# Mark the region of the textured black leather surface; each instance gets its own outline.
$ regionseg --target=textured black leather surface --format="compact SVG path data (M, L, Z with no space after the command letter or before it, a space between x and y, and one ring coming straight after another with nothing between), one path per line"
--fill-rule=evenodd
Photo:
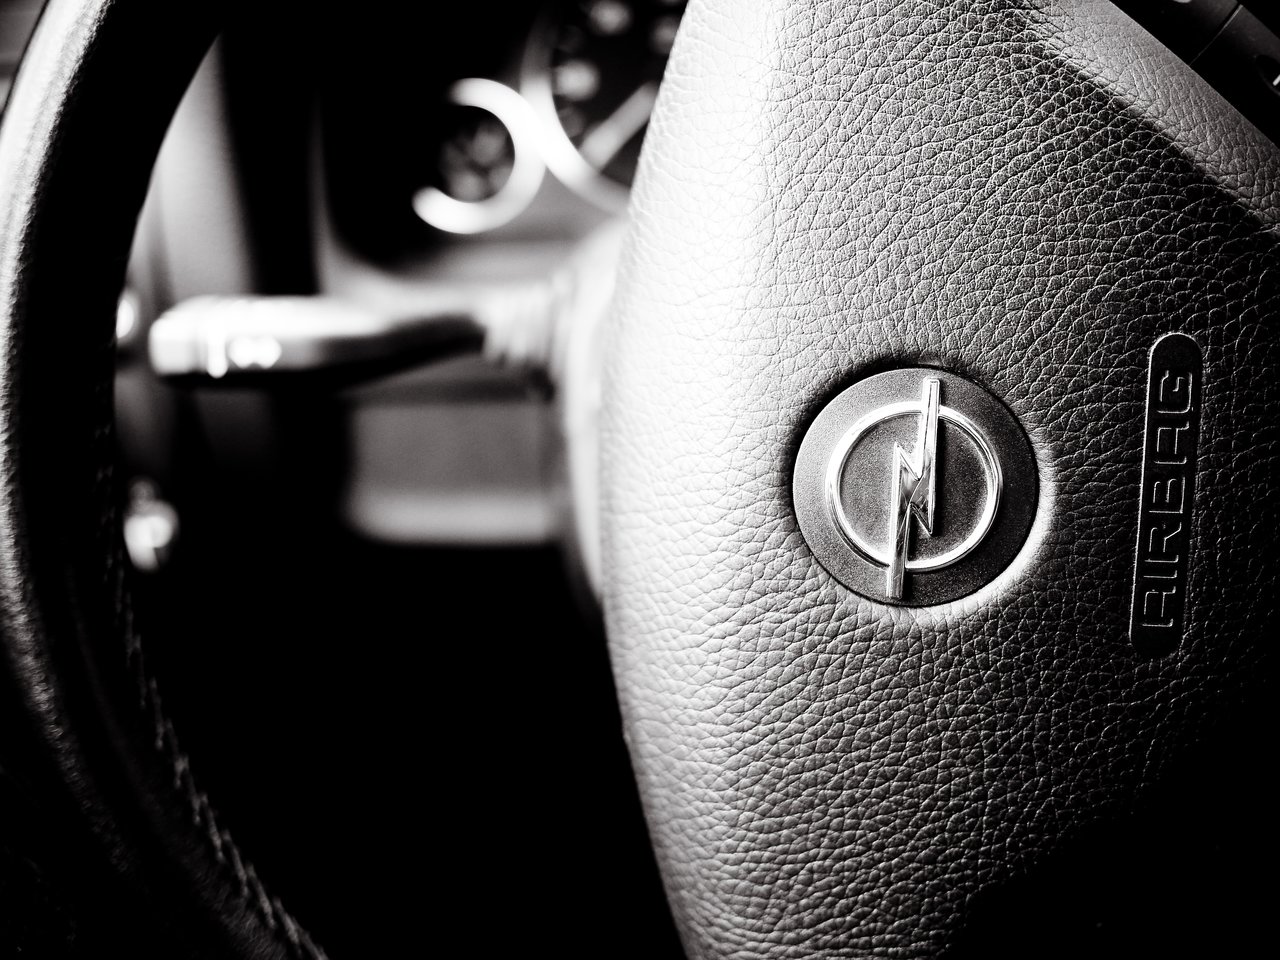
M612 337L603 442L606 613L628 738L667 885L689 952L696 957L930 957L972 946L973 931L1019 927L1012 890L1098 831L1170 822L1169 850L1188 842L1203 812L1163 786L1191 760L1191 744L1220 735L1274 672L1277 414L1277 165L1275 148L1128 19L1103 2L707 0L691 4L647 141ZM1028 430L1041 465L1040 518L1018 562L989 588L954 605L919 611L878 607L846 591L816 563L799 534L790 502L791 462L809 419L842 387L875 370L911 365L935 365L971 377L1007 403ZM1172 656L1139 659L1128 642L1147 355L1156 336L1177 329L1195 335L1206 355L1205 407L1187 637ZM1081 875L1100 890L1130 864L1106 847ZM1046 925L1010 956L1057 956L1056 930ZM1193 903L1226 878L1187 873ZM1209 917L1227 940L1248 918ZM1176 944L1181 916L1150 932ZM1138 903L1149 871L1118 896Z
M103 913L120 912L116 924L94 927L120 956L316 957L320 953L263 885L217 820L208 800L196 785L133 636L120 558L120 531L112 472L113 321L132 230L160 138L177 101L214 33L214 4L157 0L53 0L43 17L9 100L0 142L0 618L3 641L3 763L23 792L36 798L74 852L65 854L78 877L68 901L94 901ZM88 949L72 927L67 953Z

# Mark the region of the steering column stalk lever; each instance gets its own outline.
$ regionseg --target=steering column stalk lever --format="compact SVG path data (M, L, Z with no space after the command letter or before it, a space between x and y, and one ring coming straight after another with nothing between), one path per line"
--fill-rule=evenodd
M184 301L158 318L149 331L148 354L154 372L164 378L240 385L307 378L333 380L345 385L456 355L482 352L501 363L538 369L546 367L557 300L552 282L479 292L448 291L416 313L398 315L382 313L351 302L324 296L240 297L203 296Z

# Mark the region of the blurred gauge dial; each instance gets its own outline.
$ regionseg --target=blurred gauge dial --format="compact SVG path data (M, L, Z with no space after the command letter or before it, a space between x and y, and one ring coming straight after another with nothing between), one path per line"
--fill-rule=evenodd
M442 113L441 136L426 183L413 197L414 210L423 221L439 230L462 234L478 233L504 225L525 209L537 192L545 168L536 148L536 122L526 101L511 88L488 79L466 79L454 84L448 93L446 108Z
M646 129L686 0L561 0L549 6L533 38L526 59L524 87L543 124L545 160L559 179L608 210L625 206Z

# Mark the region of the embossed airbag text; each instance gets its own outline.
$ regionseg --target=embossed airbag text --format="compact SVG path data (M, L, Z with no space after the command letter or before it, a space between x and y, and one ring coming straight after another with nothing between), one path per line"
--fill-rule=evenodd
M1184 334L1169 334L1160 338L1151 350L1150 358L1137 544L1130 637L1140 654L1155 656L1175 649L1182 639L1187 597L1187 585L1192 543L1194 498L1201 411L1203 364L1198 343Z

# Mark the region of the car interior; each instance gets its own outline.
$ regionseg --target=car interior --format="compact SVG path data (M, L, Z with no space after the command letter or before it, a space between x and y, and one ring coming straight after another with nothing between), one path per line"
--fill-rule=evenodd
M1280 6L1258 0L691 0L528 0L333 4L280 0L0 0L0 545L0 811L0 952L12 957L378 957L427 955L688 958L1254 957L1274 949L1274 643L1280 204ZM1181 472L1143 501L1163 451L1159 338L1184 336L1197 433L1171 436ZM1143 559L1176 488L1186 520L1174 565L1171 625L1141 634ZM1002 553L977 553L950 572L953 517L984 490ZM838 526L888 498L892 461L893 561ZM862 497L842 473L865 433L878 484ZM935 574L914 574L930 537L951 550ZM846 446L805 466L823 428ZM873 434L918 410L920 433ZM972 487L962 492L964 443L976 443ZM847 394L897 370L905 385Z

